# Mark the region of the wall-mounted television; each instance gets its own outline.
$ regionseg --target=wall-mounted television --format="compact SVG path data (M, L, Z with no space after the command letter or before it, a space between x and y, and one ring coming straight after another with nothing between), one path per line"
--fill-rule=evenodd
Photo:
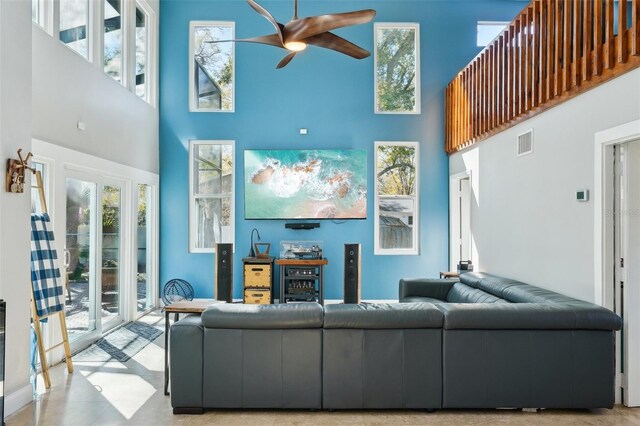
M245 219L366 219L367 175L367 150L244 150Z

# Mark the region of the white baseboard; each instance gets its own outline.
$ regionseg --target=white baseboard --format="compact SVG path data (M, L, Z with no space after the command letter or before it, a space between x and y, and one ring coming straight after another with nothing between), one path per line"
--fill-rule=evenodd
M16 391L6 395L5 400L5 417L7 417L33 401L33 392L32 385L28 384Z

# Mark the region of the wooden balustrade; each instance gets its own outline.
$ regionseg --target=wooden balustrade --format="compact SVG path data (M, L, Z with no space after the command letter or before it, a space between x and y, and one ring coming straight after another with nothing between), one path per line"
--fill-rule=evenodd
M446 152L453 153L495 134L621 74L640 66L640 0L533 0L499 35L450 82L445 91L446 101Z

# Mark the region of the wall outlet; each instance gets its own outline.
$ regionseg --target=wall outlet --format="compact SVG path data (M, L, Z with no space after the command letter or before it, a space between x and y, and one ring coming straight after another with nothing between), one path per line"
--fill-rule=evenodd
M308 133L308 129L306 128L300 128L299 132L301 136L302 135L307 135Z

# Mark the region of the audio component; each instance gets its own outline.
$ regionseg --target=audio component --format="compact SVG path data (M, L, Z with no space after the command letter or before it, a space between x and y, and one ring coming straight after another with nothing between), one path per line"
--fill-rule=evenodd
M285 228L287 229L302 230L309 230L313 229L318 228L320 227L320 223L316 222L296 222L294 223L285 223Z
M360 244L345 244L344 269L344 303L355 304L360 303L361 297L361 248Z
M215 292L214 296L216 300L232 303L233 293L233 244L227 243L218 243L215 248L215 256L216 260L215 265L216 269Z

